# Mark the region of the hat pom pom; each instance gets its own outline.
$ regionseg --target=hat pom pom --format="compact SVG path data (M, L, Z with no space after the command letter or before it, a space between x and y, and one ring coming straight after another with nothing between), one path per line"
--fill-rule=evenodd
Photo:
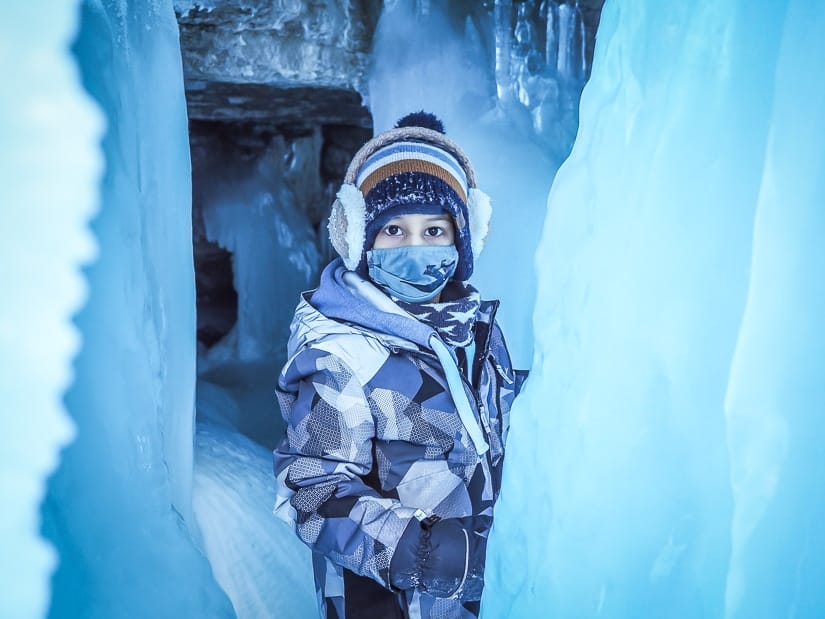
M432 130L444 134L445 132L444 126L441 120L433 114L422 110L407 115L397 121L395 128L412 127L420 127Z

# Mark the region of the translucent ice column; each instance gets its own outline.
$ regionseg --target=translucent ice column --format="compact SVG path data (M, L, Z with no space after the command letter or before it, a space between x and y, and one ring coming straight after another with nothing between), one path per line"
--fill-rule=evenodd
M825 304L825 210L825 88L816 67L825 57L825 7L809 2L704 1L687 4L608 0L603 10L591 79L582 98L579 134L571 156L559 171L549 198L543 236L537 255L536 354L526 392L514 409L502 495L491 542L483 614L487 617L815 617L825 611L825 539L821 524L825 515L822 445L825 440L825 335L821 321Z
M98 260L86 270L89 298L75 320L84 342L75 364L75 379L64 400L77 428L77 439L64 453L60 467L52 479L43 510L45 532L59 552L59 566L53 581L51 617L117 617L232 616L231 606L213 578L207 562L193 544L191 495L195 370L195 304L191 225L191 196L187 125L177 27L170 0L139 0L127 3L111 0L88 0L82 4L80 30L74 48L85 88L103 109L108 125L102 144L106 166L101 188L101 211L91 226L100 247ZM56 199L64 194L58 180L44 174L41 182L52 187ZM58 203L55 217L63 216Z
M0 91L0 228L2 235L0 282L3 298L0 302L0 388L2 403L0 443L0 556L0 616L25 619L43 616L49 604L49 577L56 564L56 552L39 536L39 507L45 493L47 477L59 463L59 449L74 436L73 426L60 399L71 380L71 361L80 344L79 333L70 320L87 293L79 268L94 255L94 243L86 224L97 205L97 186L102 162L97 142L103 128L98 109L83 91L68 45L78 26L77 0L51 0L40 3L4 3L0 8L0 67L6 84Z

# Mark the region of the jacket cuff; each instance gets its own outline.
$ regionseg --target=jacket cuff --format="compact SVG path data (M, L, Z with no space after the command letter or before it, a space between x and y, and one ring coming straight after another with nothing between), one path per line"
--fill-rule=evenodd
M421 588L433 596L439 598L450 597L459 591L467 578L470 554L470 546L469 533L460 522L460 519L449 518L437 522L426 535L426 552L421 575Z
M422 544L423 531L418 520L412 517L398 541L389 565L389 582L392 587L399 590L415 589L420 582L421 570L419 555Z

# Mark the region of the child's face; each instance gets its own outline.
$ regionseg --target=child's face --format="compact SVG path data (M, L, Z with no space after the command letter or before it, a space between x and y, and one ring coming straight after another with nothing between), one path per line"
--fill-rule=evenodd
M453 245L455 233L452 218L446 214L404 214L396 217L389 221L379 232L375 239L372 249L380 249L422 245L445 246Z

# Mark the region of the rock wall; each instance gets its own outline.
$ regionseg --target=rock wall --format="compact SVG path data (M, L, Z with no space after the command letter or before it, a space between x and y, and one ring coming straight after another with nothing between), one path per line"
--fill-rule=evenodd
M180 29L183 64L190 118L201 120L255 120L271 124L307 124L307 119L320 124L342 124L371 127L368 113L358 93L362 91L372 36L381 6L380 0L321 0L310 2L295 0L178 0L175 5Z

